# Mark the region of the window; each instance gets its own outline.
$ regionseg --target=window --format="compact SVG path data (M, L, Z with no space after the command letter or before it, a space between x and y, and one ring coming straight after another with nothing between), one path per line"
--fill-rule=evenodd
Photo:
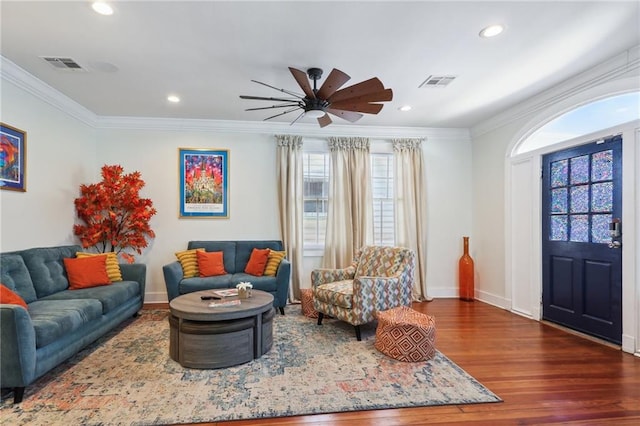
M319 153L309 152L303 154L304 203L303 234L303 246L307 249L316 249L324 247L325 238L329 188L329 157L328 153Z
M305 152L303 156L304 198L303 243L304 248L308 250L323 249L325 240L328 202L329 194L330 163L329 154L325 152ZM371 154L371 178L373 206L373 244L386 245L394 245L395 239L395 227L393 165L393 154Z
M520 154L590 133L637 119L640 115L640 92L633 92L606 98L592 102L572 110L560 116L546 124L535 132L520 144L517 148L516 154Z
M394 245L395 241L395 220L394 213L393 188L394 184L393 177L393 154L371 154L371 167L373 210L373 244L380 245Z

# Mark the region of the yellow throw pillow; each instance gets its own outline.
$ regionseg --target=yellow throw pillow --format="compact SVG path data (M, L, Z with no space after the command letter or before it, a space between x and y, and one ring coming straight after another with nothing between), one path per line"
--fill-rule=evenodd
M76 252L76 258L84 258L94 256L106 256L106 268L107 274L111 282L123 281L118 259L117 254L113 252L104 253L100 253L94 254L95 253Z
M175 254L182 267L183 271L183 278L190 278L199 276L199 271L197 258L196 251L204 251L203 247L202 248L194 249L177 252Z
M264 272L263 276L275 276L280 263L286 256L286 251L278 251L270 250L266 266Z

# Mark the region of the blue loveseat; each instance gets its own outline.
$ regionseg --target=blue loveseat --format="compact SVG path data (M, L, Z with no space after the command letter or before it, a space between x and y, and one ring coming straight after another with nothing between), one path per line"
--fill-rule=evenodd
M79 245L35 248L0 254L0 282L23 298L29 307L26 311L22 306L10 304L0 304L0 384L2 388L13 388L15 404L21 402L26 386L103 335L126 319L136 315L144 303L146 266L142 264L120 264L123 281L104 286L74 290L70 290L63 259L75 257L76 252L83 251Z
M263 249L267 248L277 251L283 251L283 245L281 241L272 240L246 241L189 241L187 250L203 248L208 252L222 251L225 270L227 274L219 276L184 278L181 264L177 260L162 267L169 301L180 295L201 290L229 288L234 288L239 282L251 282L253 288L271 293L274 297L273 306L279 309L280 313L284 315L284 308L287 303L289 288L290 272L291 264L286 258L281 261L275 276L255 276L244 273L247 264L254 248Z

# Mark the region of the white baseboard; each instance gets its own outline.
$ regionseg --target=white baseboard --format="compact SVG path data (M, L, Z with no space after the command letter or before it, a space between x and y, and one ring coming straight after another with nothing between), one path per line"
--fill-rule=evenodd
M145 294L145 298L144 303L146 304L163 303L168 303L168 300L166 292L148 292L146 293Z

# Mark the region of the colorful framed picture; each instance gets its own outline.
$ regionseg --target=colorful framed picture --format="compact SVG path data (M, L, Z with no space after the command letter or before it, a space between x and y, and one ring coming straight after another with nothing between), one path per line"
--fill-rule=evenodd
M26 192L26 132L0 122L0 189Z
M213 218L229 218L229 155L228 150L198 149L179 148L180 192L180 217Z

